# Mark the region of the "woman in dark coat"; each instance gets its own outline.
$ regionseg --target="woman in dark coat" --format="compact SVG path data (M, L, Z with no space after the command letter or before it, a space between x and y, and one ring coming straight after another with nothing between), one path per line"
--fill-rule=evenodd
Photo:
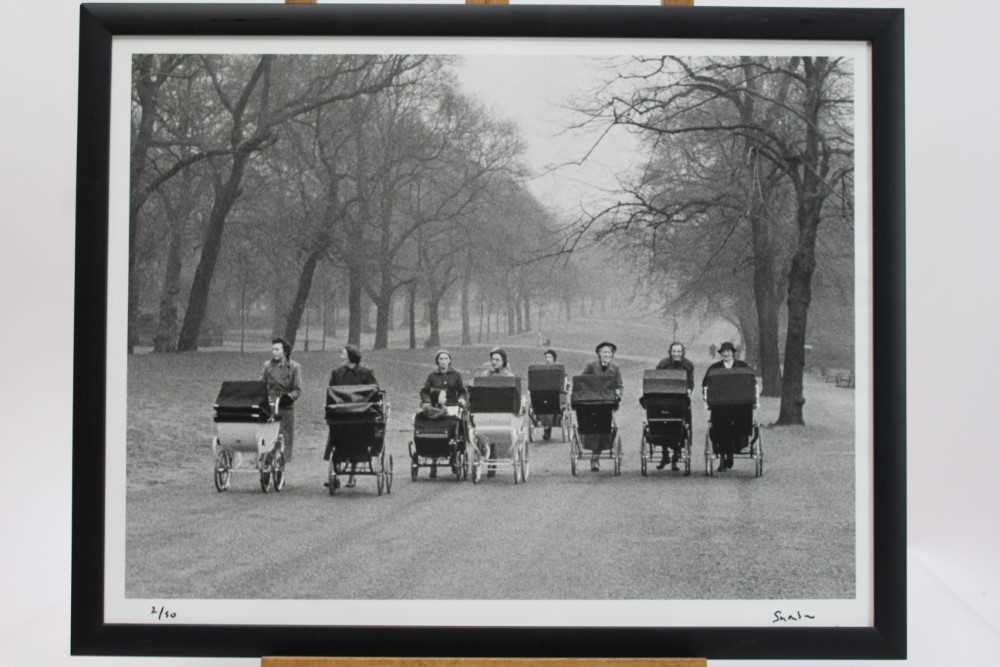
M741 435L735 422L737 416L732 409L716 408L712 412L712 423L710 434L720 456L719 472L732 469L734 454L747 446L747 439L745 435ZM746 362L735 358L736 349L733 343L726 341L720 346L718 351L722 359L710 365L707 370L703 379L702 388L703 401L707 404L707 388L709 375L716 369L750 368Z
M614 378L613 384L618 401L622 399L623 383L620 369L612 361L617 348L613 343L605 341L599 344L595 349L598 356L597 360L588 364L583 371L583 375L596 375L609 376ZM591 471L596 472L600 470L599 455L599 450L592 448Z

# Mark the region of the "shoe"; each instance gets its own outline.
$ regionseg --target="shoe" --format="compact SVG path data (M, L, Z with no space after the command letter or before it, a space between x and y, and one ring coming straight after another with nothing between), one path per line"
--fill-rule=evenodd
M330 485L329 481L327 481L323 483L324 488L325 486L327 489Z
M671 471L679 471L678 462L680 458L680 452L674 451L671 457Z
M543 440L547 441L550 440L551 436L551 427L546 427L543 431Z
M664 455L659 462L656 467L658 470L662 470L667 465L668 461L668 456Z
M600 466L599 462L595 461L591 461L591 472L599 472L600 470Z
M352 477L351 477L346 484L347 489L348 488L352 488L356 487L356 480Z

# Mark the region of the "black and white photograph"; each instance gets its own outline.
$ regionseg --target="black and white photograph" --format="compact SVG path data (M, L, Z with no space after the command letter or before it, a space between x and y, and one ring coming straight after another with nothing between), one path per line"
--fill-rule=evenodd
M123 576L124 600L241 600L866 601L869 579L859 474L867 469L870 443L859 416L867 381L867 309L858 310L859 238L869 230L856 127L867 127L867 101L857 99L864 52L845 48L739 52L728 56L691 51L596 54L491 52L480 48L461 53L132 53L130 57L127 338L121 339L126 403ZM750 622L765 624L808 610L778 608Z

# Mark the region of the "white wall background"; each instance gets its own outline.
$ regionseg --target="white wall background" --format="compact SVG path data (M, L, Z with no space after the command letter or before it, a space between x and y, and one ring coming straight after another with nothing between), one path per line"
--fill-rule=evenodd
M1000 540L998 528L1000 449L996 418L1000 365L993 361L1000 324L1000 299L997 295L1000 225L996 203L1000 141L1000 93L998 89L998 5L972 1L826 2L743 2L755 6L905 6L907 13L908 254L910 660L911 665L995 665L1000 655ZM0 466L0 547L3 552L0 585L0 665L256 665L256 660L218 660L70 658L69 653L70 471L72 374L74 193L77 82L78 12L76 0L0 0L0 90L0 148L0 280L7 305L0 313L0 350L6 370L0 388L3 462ZM699 6L732 3L697 0Z

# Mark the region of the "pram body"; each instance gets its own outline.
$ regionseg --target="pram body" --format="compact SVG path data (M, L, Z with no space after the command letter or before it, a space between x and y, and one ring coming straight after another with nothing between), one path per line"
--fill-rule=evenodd
M513 473L514 483L527 481L530 471L526 416L521 387L521 378L514 376L489 375L476 377L469 389L469 408L476 441L471 450L471 468L473 482L478 483L485 473L490 474L500 469L510 467Z
M266 493L272 488L276 491L281 491L285 485L283 441L280 431L280 418L277 413L277 397L273 403L268 399L267 384L263 381L227 381L222 384L213 408L216 434L212 441L212 449L214 460L214 481L216 489L221 492L229 489L233 472L253 471L259 473L261 490Z

